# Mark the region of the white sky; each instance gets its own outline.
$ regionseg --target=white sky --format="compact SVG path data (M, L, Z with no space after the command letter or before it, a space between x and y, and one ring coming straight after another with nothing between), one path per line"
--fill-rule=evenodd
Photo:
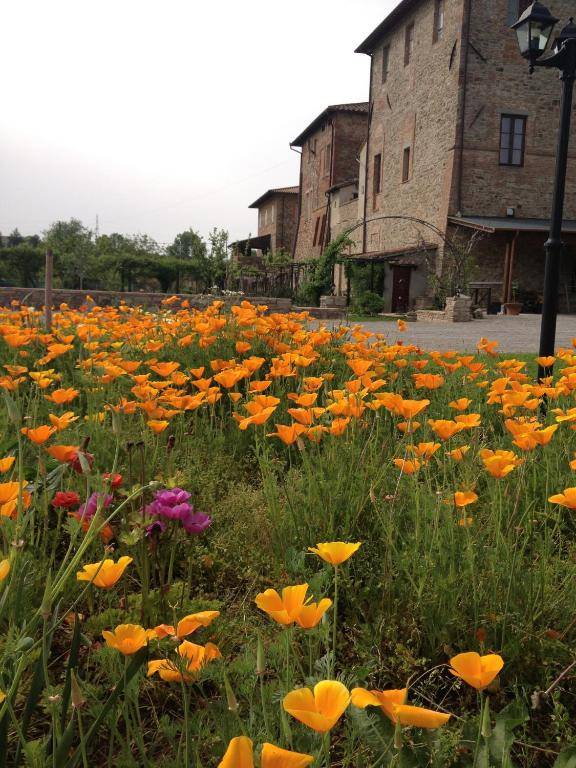
M5 0L0 7L2 95L0 114L0 233L7 234L17 226L23 234L41 233L53 220L76 217L92 228L98 213L101 232L146 233L165 243L190 226L206 234L214 225L228 229L233 239L257 232L256 212L246 207L269 187L298 184L298 157L287 145L327 104L367 100L369 58L352 52L396 4L395 0L92 0Z

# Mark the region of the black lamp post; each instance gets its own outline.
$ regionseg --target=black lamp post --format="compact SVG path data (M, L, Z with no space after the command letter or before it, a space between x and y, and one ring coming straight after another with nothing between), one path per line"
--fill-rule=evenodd
M553 205L549 238L545 244L546 258L540 343L539 353L541 357L554 356L561 258L563 251L562 230L573 94L576 71L576 25L572 18L556 39L551 52L545 54L554 27L558 21L545 6L538 2L533 2L512 27L516 31L521 54L530 62L530 74L537 67L559 68L562 85L561 115L554 187ZM538 375L539 380L550 375L553 366L539 366Z

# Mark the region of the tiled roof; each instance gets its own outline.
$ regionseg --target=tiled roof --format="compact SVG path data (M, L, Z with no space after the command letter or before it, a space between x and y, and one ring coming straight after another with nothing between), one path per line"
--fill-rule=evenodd
M296 139L291 142L291 146L303 146L304 141L309 134L327 117L331 114L337 112L344 112L364 114L368 115L369 106L369 102L360 102L358 103L353 103L330 105L312 121L309 125Z
M268 190L249 206L249 208L257 208L269 197L275 194L286 194L290 195L299 193L299 186L291 186L289 187L283 187L271 189Z
M355 51L357 53L371 54L380 42L383 36L395 26L407 14L417 7L422 0L402 0L388 15L381 23L358 47Z

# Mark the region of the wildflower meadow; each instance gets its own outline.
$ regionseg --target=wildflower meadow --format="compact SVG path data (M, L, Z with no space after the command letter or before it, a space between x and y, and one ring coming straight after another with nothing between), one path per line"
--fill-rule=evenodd
M89 297L79 310L61 304L47 330L42 311L18 303L0 310L1 398L0 494L0 766L71 768L144 766L150 768L446 767L576 767L576 349L560 349L554 359L503 357L496 341L481 339L473 354L420 349L403 341L404 323L389 323L388 333L372 334L359 327L326 328L303 314L272 314L246 301L230 308L217 301L201 312L173 296L157 312L124 305L99 308ZM551 375L536 382L538 363Z

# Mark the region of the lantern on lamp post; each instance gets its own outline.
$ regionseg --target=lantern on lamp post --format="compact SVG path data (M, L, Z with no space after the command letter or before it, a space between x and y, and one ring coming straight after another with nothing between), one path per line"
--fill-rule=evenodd
M512 27L516 32L521 55L528 60L530 73L538 67L557 68L562 82L561 112L550 233L545 245L546 257L540 342L540 357L554 356L558 307L560 264L564 248L562 231L574 84L576 77L576 25L573 19L565 26L553 44L551 51L547 53L553 30L558 21L543 4L534 1ZM552 366L539 366L538 373L539 381L552 373Z

